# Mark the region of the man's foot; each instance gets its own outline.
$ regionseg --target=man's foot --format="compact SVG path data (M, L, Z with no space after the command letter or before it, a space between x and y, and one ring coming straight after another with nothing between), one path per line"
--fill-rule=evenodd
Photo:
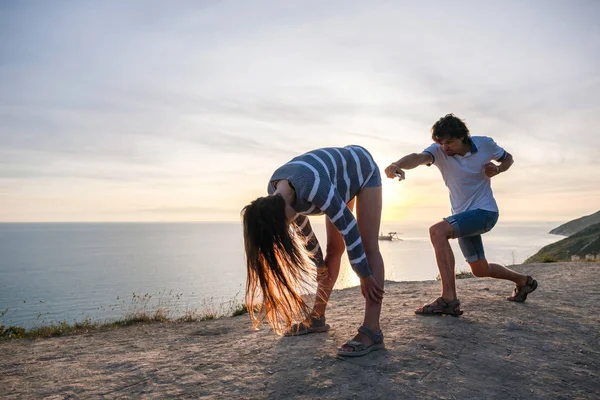
M325 323L325 317L324 316L317 318L311 317L307 320L300 323L294 324L284 332L284 336L295 336L304 335L312 333L316 333L325 332L330 329L330 325Z
M436 300L429 304L427 304L415 310L415 314L427 316L432 315L451 315L456 317L463 314L463 312L460 308L460 301L456 299L449 301L447 301L441 297L436 299Z
M385 348L383 341L383 334L380 329L378 333L363 325L358 329L359 333L351 340L347 342L338 349L338 355L349 357L356 357L365 355L371 352Z
M525 302L528 294L536 290L538 286L538 282L531 277L532 276L527 276L526 283L522 286L516 285L511 296L506 298L507 300L517 302Z

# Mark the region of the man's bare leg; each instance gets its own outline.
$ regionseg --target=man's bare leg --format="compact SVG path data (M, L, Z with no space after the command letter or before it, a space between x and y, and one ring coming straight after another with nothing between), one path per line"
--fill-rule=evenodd
M437 264L440 275L442 286L442 290L441 297L448 302L456 299L455 274L455 259L449 240L453 235L453 229L450 223L444 220L430 227L430 237L434 250Z
M490 263L485 259L482 259L469 263L474 276L479 277L489 277L497 279L509 280L520 286L526 285L527 280L527 276L516 272L499 264L494 263Z

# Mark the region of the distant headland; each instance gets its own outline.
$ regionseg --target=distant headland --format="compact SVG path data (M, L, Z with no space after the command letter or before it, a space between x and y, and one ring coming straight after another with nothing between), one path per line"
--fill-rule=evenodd
M547 262L572 261L584 260L591 261L600 261L600 210L596 213L572 220L552 230L548 233L566 236L568 237L555 243L548 245L539 250L536 254L528 258L524 263Z

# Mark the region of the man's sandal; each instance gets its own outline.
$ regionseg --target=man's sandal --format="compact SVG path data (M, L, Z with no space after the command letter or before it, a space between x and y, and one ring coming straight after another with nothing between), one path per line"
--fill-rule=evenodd
M305 322L294 324L284 332L284 336L296 336L309 334L314 333L326 332L330 329L330 325L325 323L325 316L318 318L310 317L310 325Z
M531 277L532 276L527 276L527 280L525 285L521 286L517 285L513 291L511 296L506 298L507 300L517 302L525 302L528 294L536 290L538 286L538 282Z
M339 356L350 357L355 357L362 356L374 351L380 350L385 348L383 332L376 333L371 329L363 325L358 328L358 332L365 334L373 342L370 344L364 344L360 342L352 340L347 341L344 346L352 347L354 351L346 351L339 349L337 353Z
M463 311L459 307L461 302L457 299L447 302L441 297L439 297L434 304L428 304L424 305L421 309L415 310L415 314L419 315L428 316L434 315L435 316L439 316L450 315L456 317L463 314Z

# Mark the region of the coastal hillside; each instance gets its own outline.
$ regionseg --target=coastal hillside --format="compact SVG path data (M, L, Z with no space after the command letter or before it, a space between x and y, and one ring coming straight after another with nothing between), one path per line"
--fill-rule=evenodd
M533 256L527 259L524 263L563 261L571 261L573 257L583 259L589 258L600 259L600 222L589 226L566 238L555 243L550 244L544 247L537 253Z
M589 226L600 223L600 211L596 212L596 213L579 218L568 222L557 227L552 230L548 233L565 236L569 236L586 228Z

